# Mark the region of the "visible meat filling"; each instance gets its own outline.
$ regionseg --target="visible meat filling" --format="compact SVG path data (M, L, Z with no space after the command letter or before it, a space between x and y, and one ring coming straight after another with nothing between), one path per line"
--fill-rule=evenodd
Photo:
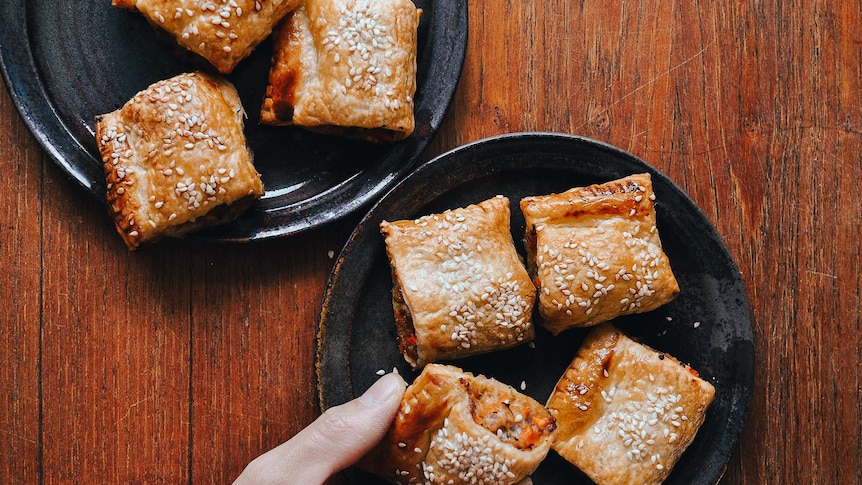
M394 314L397 332L397 339L399 346L399 351L411 365L415 365L418 359L417 342L411 312L404 299L400 283L393 267L392 272L393 289L392 290Z
M485 388L462 380L462 384L470 394L471 402L471 413L474 421L496 435L503 441L507 442L522 450L531 450L536 446L541 438L548 435L556 429L556 424L554 419L546 409L532 407L516 394L496 389Z
M533 226L527 228L525 235L525 240L524 240L527 253L527 268L531 278L536 278L537 274L537 264L536 260L537 248L537 232L534 224ZM538 286L537 280L533 282Z

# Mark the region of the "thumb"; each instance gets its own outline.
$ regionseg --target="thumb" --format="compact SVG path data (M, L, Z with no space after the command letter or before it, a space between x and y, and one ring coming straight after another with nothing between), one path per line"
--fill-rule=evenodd
M327 410L316 420L288 441L259 457L250 464L235 483L306 484L320 484L333 474L353 464L368 452L383 438L396 414L406 385L398 374L388 374L380 379L358 398Z

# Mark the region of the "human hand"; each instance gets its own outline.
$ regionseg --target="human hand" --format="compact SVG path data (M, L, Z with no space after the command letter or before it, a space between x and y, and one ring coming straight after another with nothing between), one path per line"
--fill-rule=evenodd
M261 455L250 463L236 480L233 485L274 485L301 484L306 485L321 484L332 475L356 462L369 451L382 439L395 417L406 385L403 379L397 374L391 373L381 378L358 398L327 410L316 420L288 441Z
M233 485L283 485L294 484L311 485L324 483L330 476L352 465L367 453L383 438L395 417L406 385L398 374L392 373L381 378L360 397L339 406L332 407L307 427L286 442L254 459L234 482ZM530 485L532 481L528 478L517 485Z

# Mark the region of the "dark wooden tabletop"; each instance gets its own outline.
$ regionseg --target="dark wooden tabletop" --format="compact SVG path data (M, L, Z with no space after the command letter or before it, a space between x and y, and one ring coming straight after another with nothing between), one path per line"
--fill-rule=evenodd
M862 9L860 2L776 1L741 2L536 0L527 2L469 0L469 46L461 80L447 117L424 158L484 137L509 132L541 130L585 135L629 150L668 175L697 202L722 235L745 280L755 319L757 369L750 416L721 483L862 483L862 330L860 324L862 201ZM0 99L0 472L2 483L228 483L257 455L290 437L319 414L314 387L315 318L333 260L358 220L358 215L301 235L243 245L227 245L166 241L131 254L116 235L103 205L93 200L58 168L28 132L4 87Z

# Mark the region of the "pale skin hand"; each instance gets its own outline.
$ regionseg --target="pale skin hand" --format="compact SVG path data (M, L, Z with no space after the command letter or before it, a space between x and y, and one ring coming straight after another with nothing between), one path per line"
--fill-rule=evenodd
M406 384L399 375L393 373L382 377L360 397L342 405L331 408L316 420L289 440L253 460L232 485L279 485L300 484L307 485L322 484L332 475L352 465L373 448L383 437L396 415ZM517 485L532 485L528 478Z

